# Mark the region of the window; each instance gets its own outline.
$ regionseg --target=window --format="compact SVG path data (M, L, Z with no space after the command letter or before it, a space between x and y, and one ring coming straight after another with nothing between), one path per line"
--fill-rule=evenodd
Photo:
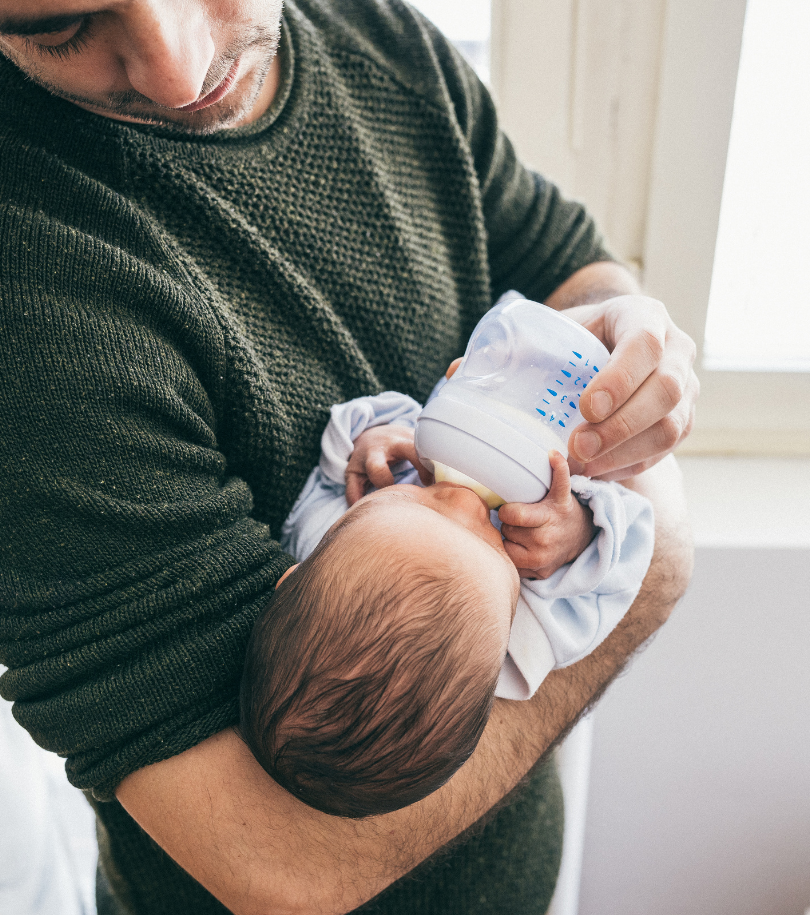
M456 46L467 58L476 70L482 80L488 83L490 78L490 0L412 0L413 5L427 16Z
M648 292L665 302L674 319L699 345L698 371L702 388L695 429L685 450L702 453L810 456L810 373L802 355L777 346L766 357L761 328L756 327L756 345L739 358L723 351L734 339L733 328L750 324L737 294L723 289L755 262L747 252L741 269L726 259L726 248L741 249L724 231L739 231L743 222L734 212L734 186L746 181L736 176L741 162L755 147L744 138L735 153L734 138L746 123L745 85L751 81L771 99L770 116L786 101L775 101L773 82L783 77L796 84L808 67L808 0L677 0L492 0L492 82L503 124L525 162L558 183L566 193L585 202L598 219L614 252L636 268ZM771 163L769 178L797 167L785 193L790 199L807 192L810 169L810 129L795 122L800 106L808 112L810 85L793 106L791 119L776 118L796 159L794 165ZM757 319L777 330L776 341L808 342L809 294L771 293L773 281L761 280L770 297L798 303L796 313L769 321L771 305L759 309L764 293L748 285ZM763 17L769 21L761 41L786 18L791 39L778 38L780 59L767 76L768 88L747 70L760 39L746 39L742 73L739 66L747 5L750 29ZM801 270L808 261L808 231L800 223L789 231L797 246L786 259ZM756 211L760 224L786 222L788 207L781 201L775 219ZM732 309L724 324L714 306L724 298ZM810 202L794 211L810 225ZM708 327L706 314L711 290L713 306ZM738 113L731 131L736 94ZM748 235L765 251L751 228ZM782 263L780 282L788 275Z
M801 0L748 0L736 89L705 334L704 365L714 370L810 371L810 307L807 272L810 261L810 55L806 54L810 37L810 4Z

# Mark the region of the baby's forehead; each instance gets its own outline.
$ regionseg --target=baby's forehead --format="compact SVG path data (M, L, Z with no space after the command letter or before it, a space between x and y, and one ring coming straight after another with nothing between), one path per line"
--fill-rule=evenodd
M485 573L490 563L501 562L496 554L474 535L430 508L406 497L398 497L396 487L391 487L383 496L359 503L355 509L356 517L344 528L345 547L379 569L419 572L423 570L440 571L452 576L467 576L479 570Z
M345 516L342 534L348 539L363 538L377 546L376 552L384 555L384 549L394 550L407 549L436 535L446 522L439 514L424 506L405 498L398 497L392 486L392 493L360 503Z

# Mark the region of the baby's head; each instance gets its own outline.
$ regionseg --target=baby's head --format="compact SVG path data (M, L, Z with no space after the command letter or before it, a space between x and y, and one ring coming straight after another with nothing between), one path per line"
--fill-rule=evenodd
M261 765L280 784L308 805L334 815L360 817L393 811L423 798L447 781L472 753L486 725L507 643L519 585L509 559L462 524L406 496L411 487L398 486L360 502L332 528L311 556L280 584L274 598L255 625L248 648L241 692L241 727L245 739ZM446 491L444 503L468 499Z

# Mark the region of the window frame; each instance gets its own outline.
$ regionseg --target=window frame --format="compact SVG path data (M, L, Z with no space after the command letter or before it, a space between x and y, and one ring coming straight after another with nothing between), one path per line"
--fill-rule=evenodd
M492 82L506 132L512 137L522 158L590 207L604 227L612 248L636 269L647 292L665 302L676 323L696 340L701 394L695 429L682 450L686 453L810 456L810 373L713 371L702 368L703 340L746 4L745 0L499 0L492 0ZM526 98L538 99L534 118Z

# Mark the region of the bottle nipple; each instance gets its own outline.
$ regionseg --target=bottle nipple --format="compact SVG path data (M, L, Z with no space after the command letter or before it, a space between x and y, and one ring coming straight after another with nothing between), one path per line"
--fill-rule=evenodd
M433 460L435 482L448 482L460 485L470 489L483 499L489 508L494 510L507 502L491 490L470 477L438 461Z

